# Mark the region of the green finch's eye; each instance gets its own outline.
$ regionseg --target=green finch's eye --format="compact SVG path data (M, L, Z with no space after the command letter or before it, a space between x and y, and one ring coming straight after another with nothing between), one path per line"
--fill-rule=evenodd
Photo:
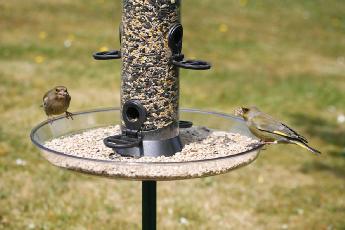
M246 113L247 112L250 110L247 108L242 108L242 111Z

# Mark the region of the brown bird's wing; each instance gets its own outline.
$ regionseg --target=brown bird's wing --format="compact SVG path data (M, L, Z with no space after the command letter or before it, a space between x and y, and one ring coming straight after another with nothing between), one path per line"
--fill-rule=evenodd
M43 98L43 107L46 108L48 101L48 97L47 96Z
M48 91L44 94L44 95L42 99L43 101L42 107L45 108L47 107L49 100L49 96L52 95L52 91L54 90L50 90Z
M276 120L272 117L266 114L262 113L252 118L251 122L260 130L266 132L279 135L280 136L290 139L294 139L299 140L305 143L309 143L308 142L305 137L301 136L297 132L290 128L286 125Z
M50 91L47 91L44 95L42 99L44 102L45 98L47 98L49 94L50 94L52 90L48 90Z
M68 105L69 106L71 100L71 96L68 94L66 97L66 102Z

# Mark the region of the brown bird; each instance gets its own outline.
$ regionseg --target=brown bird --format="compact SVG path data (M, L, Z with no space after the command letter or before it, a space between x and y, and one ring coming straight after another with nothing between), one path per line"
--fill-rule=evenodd
M73 121L72 113L68 112L67 110L70 104L71 98L65 86L57 86L45 93L43 97L43 103L42 107L43 107L46 114L48 117L48 121L52 115L58 115L64 113L66 114L66 119L71 118Z

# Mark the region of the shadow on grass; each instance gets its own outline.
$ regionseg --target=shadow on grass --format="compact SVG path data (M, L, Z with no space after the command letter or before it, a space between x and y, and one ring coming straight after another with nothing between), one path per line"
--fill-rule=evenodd
M345 180L345 166L344 162L342 165L331 165L328 161L327 163L320 161L316 161L305 163L301 166L300 171L307 174L309 173L318 172L323 172L321 171L329 172L336 176L340 178L344 178Z
M310 173L316 171L327 171L332 173L338 177L345 178L345 150L344 152L345 144L345 128L335 122L331 122L319 117L313 116L309 114L299 114L289 114L297 126L302 127L306 130L308 136L313 136L318 138L322 140L325 144L325 145L329 144L335 146L337 150L335 151L327 152L327 158L322 159L311 162L306 163L301 167L301 171L305 173Z
M326 143L334 145L342 149L345 147L345 128L335 123L333 123L321 118L313 116L304 114L292 114L291 116L295 124L300 127L304 127L308 135L320 138L322 140ZM345 157L345 154L338 154L336 155Z

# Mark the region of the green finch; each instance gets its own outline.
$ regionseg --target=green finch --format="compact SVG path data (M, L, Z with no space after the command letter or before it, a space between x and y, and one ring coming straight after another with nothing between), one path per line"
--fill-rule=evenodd
M244 119L250 131L257 137L262 141L267 144L276 143L292 143L304 148L316 154L320 154L320 151L308 146L306 138L302 136L295 131L290 128L286 125L275 119L269 115L262 112L255 106L249 107L242 107L236 110L235 111L235 115L240 116Z
M45 93L43 97L43 103L42 107L43 107L45 112L48 117L49 120L51 115L58 115L64 113L66 114L66 118L70 118L73 119L72 117L72 113L68 112L67 110L69 106L71 99L71 97L68 92L66 87L62 86L57 86Z

